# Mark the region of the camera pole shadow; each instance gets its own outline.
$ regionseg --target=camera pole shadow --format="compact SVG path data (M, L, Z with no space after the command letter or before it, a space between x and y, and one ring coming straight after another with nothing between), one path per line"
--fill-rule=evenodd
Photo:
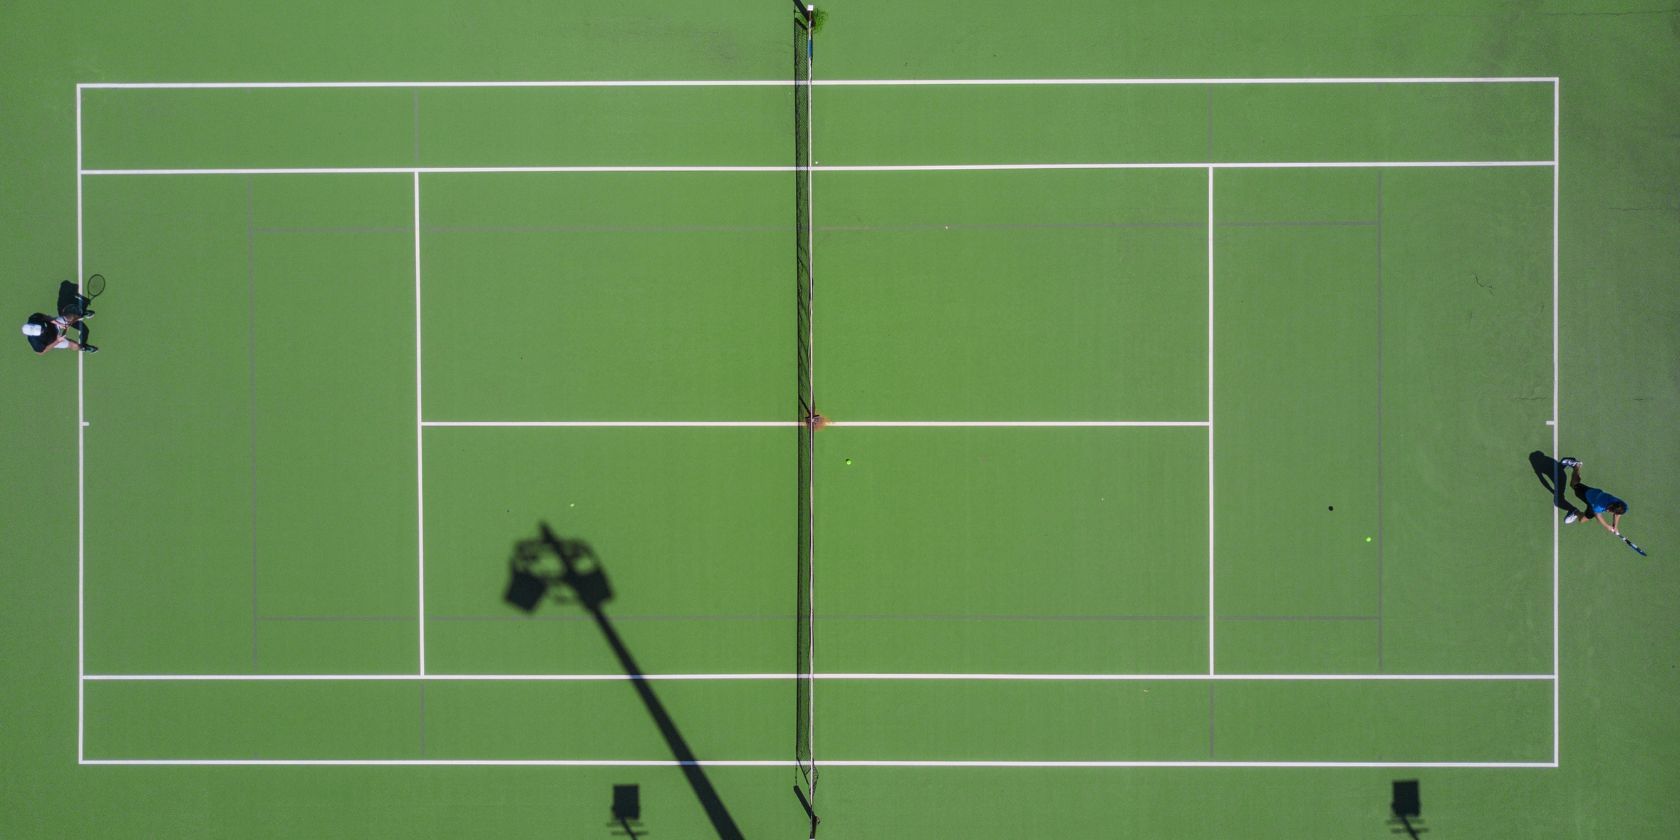
M511 578L505 597L510 604L526 612L532 612L547 594L564 601L575 600L589 613L617 657L622 668L658 728L716 832L721 840L743 840L743 836L679 729L603 609L612 596L611 587L592 548L585 541L561 539L544 523L540 523L540 537L516 543L511 564ZM546 571L538 567L546 554L559 562L558 571Z

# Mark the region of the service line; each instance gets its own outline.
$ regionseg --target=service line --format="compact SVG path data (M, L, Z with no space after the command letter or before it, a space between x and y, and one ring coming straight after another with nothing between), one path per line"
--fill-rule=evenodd
M500 428L784 428L800 426L800 420L783 421L423 421L422 427L453 428L495 427ZM826 421L825 427L876 428L1078 428L1101 427L1207 427L1207 421L1081 421Z

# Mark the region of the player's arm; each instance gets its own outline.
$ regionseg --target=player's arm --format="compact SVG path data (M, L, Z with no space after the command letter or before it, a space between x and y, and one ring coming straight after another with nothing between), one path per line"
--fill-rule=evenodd
M1619 536L1619 522L1621 514L1613 514L1613 521L1611 524L1611 531Z
M1610 523L1602 514L1595 516L1595 518L1605 529L1613 534L1619 534L1617 528Z

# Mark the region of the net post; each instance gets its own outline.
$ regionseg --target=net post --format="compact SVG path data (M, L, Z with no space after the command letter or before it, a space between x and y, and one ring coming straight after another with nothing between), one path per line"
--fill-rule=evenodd
M809 6L801 0L792 0L797 15L803 20L808 28L813 22L815 6Z

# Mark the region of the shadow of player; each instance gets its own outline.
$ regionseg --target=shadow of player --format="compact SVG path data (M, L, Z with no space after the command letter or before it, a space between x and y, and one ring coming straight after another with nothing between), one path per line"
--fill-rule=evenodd
M1581 513L1565 496L1564 488L1568 486L1566 470L1559 462L1540 451L1532 451L1529 456L1529 462L1540 482L1552 495L1554 505L1567 513Z

